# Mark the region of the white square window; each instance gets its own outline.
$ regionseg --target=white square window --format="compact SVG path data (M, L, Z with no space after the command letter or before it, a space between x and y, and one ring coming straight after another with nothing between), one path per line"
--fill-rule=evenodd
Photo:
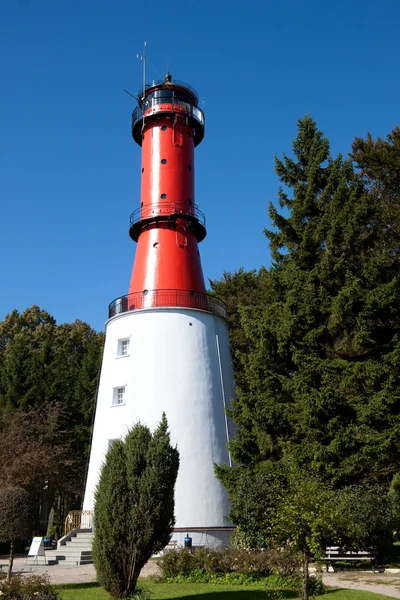
M113 393L113 397L112 404L115 405L119 405L124 404L125 400L125 387L117 387L119 388L114 388Z
M118 341L118 346L117 355L120 357L129 355L129 339L121 339L119 340Z

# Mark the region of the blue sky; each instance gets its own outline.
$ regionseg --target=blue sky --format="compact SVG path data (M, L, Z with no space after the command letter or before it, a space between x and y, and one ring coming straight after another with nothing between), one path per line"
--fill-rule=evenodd
M141 62L136 57L147 40L148 79L162 77L169 66L173 77L190 83L205 99L206 137L196 151L196 202L207 217L208 235L200 247L205 278L220 278L224 271L270 265L269 250L262 228L268 226L267 201L276 199L278 180L274 173L273 155L290 151L298 118L309 112L330 139L333 153L348 153L354 136L385 136L399 121L399 47L400 3L396 0L288 0L281 2L261 0L241 4L226 0L183 2L117 0L4 0L0 1L0 139L1 275L0 320L13 309L23 310L35 303L50 312L59 323L81 319L102 330L110 301L127 292L136 245L128 237L129 215L140 203L140 149L130 137L130 116L135 103L123 90L137 91L142 83Z

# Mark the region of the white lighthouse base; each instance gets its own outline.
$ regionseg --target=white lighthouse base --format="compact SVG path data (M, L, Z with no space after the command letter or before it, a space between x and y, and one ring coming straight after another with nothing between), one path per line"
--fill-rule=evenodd
M208 312L186 308L153 308L123 313L112 318L106 323L106 337L83 510L94 510L94 493L106 452L113 440L124 437L131 426L139 421L154 430L165 411L169 426L172 444L177 445L180 455L180 465L175 490L175 530L172 538L180 547L188 533L195 545L228 545L231 531L227 516L229 509L227 493L214 474L213 464L231 464L227 445L232 433L231 424L224 411L234 394L234 381L227 326L224 320ZM128 352L122 356L123 348Z
M228 547L230 544L231 537L234 527L225 527L223 528L216 528L204 529L199 531L192 528L184 531L178 530L174 530L169 547L184 547L187 534L192 540L192 547L210 547L223 546Z

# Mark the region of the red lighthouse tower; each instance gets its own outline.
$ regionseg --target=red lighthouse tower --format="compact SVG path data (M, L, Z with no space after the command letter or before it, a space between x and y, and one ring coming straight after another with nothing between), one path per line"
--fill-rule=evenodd
M225 410L234 392L234 384L225 309L220 301L206 293L198 245L206 237L205 219L194 200L194 149L204 138L204 115L198 104L198 95L189 85L172 79L168 72L164 81L158 81L144 87L132 116L132 136L142 149L140 207L131 214L129 235L138 244L128 294L110 303L91 454L84 503L84 510L93 510L94 492L104 455L114 439L124 436L128 428L137 420L154 428L165 411L169 423L172 442L177 444L180 454L180 465L175 492L176 529L173 537L182 545L186 534L191 533L194 543L227 544L232 527L225 521L229 510L227 495L214 474L213 463L230 463L228 444L230 426Z
M198 244L206 235L204 216L195 204L194 189L194 149L204 137L204 116L199 107L197 94L189 85L173 81L168 73L164 82L158 83L146 89L133 115L132 134L135 141L142 146L142 179L140 208L131 215L130 235L138 244L129 292L133 298L145 291L158 290L157 294L152 293L145 305L161 305L170 303L169 296L173 289L179 299L179 305L193 306L193 293L205 294L205 288L198 248Z

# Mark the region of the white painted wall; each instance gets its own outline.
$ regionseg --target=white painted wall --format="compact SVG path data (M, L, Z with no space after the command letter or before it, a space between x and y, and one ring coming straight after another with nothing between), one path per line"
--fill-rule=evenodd
M180 465L175 492L176 528L200 527L204 529L229 525L225 518L229 510L227 494L214 475L213 462L229 464L230 459L227 447L229 425L224 409L234 394L234 381L227 326L223 320L209 313L192 309L172 308L153 308L116 315L106 323L106 337L88 474L83 509L92 511L94 492L109 440L123 437L131 425L139 421L153 429L159 424L163 410L166 414L173 444L177 444L180 454ZM194 543L225 544L230 536L225 532L204 533L190 533ZM113 389L126 386L125 405L112 406ZM129 356L117 358L118 339L130 338ZM187 532L173 534L180 545Z

